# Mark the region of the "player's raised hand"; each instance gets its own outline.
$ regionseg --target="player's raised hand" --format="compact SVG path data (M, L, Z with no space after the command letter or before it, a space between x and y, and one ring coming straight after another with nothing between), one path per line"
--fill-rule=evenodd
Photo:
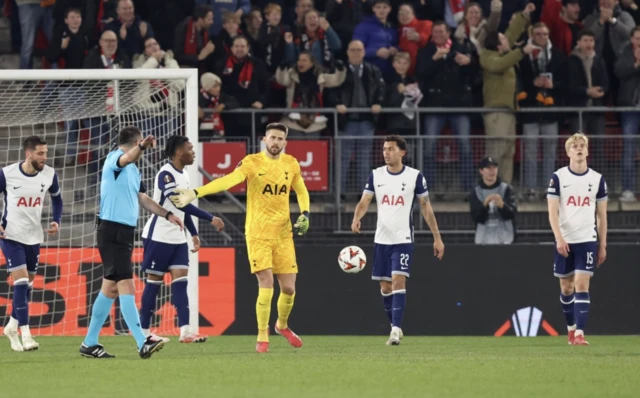
M156 143L155 137L152 135L148 135L150 136L146 136L140 143L141 146L147 149L155 147Z
M214 217L211 222L211 225L219 232L223 230L225 225L222 219L218 217Z
M309 228L309 219L307 215L303 214L301 214L298 218L296 222L293 227L293 231L295 235L296 234L300 236L305 235Z
M568 257L570 250L568 243L562 238L561 238L557 240L557 252L564 257Z
M443 242L440 238L434 241L433 249L434 247L434 256L440 260L443 258L445 247Z
M184 229L184 225L182 220L178 217L172 213L167 217L167 219L168 221L175 225L179 226L181 231L185 230Z
M45 231L49 234L47 235L54 235L58 232L59 228L59 226L57 222L51 222L49 225L49 229L48 229Z
M598 248L597 263L597 268L599 268L606 260L607 254L606 247L601 246Z
M191 251L191 252L195 253L199 251L201 244L199 237L196 235L197 236L192 236L193 248Z
M360 233L361 223L361 221L359 220L353 220L351 227L352 231L352 232L356 233Z
M194 190L181 188L176 188L175 191L176 195L170 196L170 199L175 206L179 208L183 208L184 207L196 199L196 194Z

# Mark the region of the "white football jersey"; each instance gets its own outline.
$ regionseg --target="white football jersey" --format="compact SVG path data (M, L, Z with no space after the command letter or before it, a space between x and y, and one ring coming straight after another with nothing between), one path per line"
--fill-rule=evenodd
M385 245L412 243L414 239L413 216L413 206L415 197L427 197L428 193L426 179L419 170L406 166L398 173L394 174L388 171L387 166L383 166L375 169L371 172L363 193L376 196L378 218L374 243Z
M153 200L182 220L185 218L185 213L174 206L167 196L174 192L175 188L182 188L189 189L190 185L189 176L187 172L176 170L171 163L166 163L160 170L155 179L154 183ZM179 226L173 224L164 218L154 215L147 222L144 228L142 238L149 239L158 242L174 244L181 244L187 242L185 231L181 231Z
M596 222L596 201L607 201L607 185L601 174L591 169L582 174L576 174L567 167L563 167L554 173L549 183L547 198L559 200L559 217L561 233L567 243L577 243L597 241Z
M60 189L56 172L53 168L45 165L42 171L34 175L26 175L20 167L21 162L3 167L0 176L0 189L4 194L4 207L2 219L2 223L7 239L29 245L42 244L44 237L42 219L42 212L45 197L48 191L52 197L60 195Z

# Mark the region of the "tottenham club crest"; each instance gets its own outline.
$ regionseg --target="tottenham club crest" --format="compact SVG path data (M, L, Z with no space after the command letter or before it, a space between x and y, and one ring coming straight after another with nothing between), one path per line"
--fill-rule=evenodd
M170 183L172 180L171 176L168 174L167 173L164 177L164 182L166 183Z

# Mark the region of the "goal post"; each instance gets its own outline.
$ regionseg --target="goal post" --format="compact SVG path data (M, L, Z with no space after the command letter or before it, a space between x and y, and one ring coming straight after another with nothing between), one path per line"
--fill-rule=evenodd
M97 250L94 227L96 214L99 210L101 168L107 154L116 148L118 131L124 126L135 125L143 131L143 135L155 135L158 146L146 152L138 164L149 195L153 196L155 175L165 162L164 147L167 139L173 134L186 135L194 145L196 158L200 157L198 141L198 71L194 69L85 69L79 70L3 70L0 74L0 168L25 159L20 143L30 135L44 136L49 147L47 164L56 170L61 185L64 207L61 229L57 236L46 237L41 249L40 264L30 301L30 325L35 335L82 335L86 331L91 306L99 291L102 278L101 261ZM167 275L157 300L157 311L151 325L152 331L162 335L179 335L175 310L171 305L169 276ZM190 324L197 331L199 324L198 253L190 253L189 276ZM0 331L7 322L11 312L12 288L4 257L0 252ZM117 303L103 329L103 334L119 334L128 333ZM142 261L142 230L150 215L141 209L134 248L134 264ZM193 187L202 184L202 177L195 164L187 169ZM44 203L42 226L48 225L52 213L48 199ZM136 299L138 306L144 284L139 271L136 276ZM198 229L198 220L194 218L194 223Z

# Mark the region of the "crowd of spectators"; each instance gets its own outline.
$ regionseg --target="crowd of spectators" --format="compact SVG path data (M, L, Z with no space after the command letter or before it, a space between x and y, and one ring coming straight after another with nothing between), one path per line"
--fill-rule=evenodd
M412 108L500 107L476 119L469 113L422 113L420 136L437 137L446 126L455 134L458 146L461 189L472 190L476 173L472 157L471 132L477 124L488 138L483 152L500 164L500 180L510 184L513 178L516 126L520 122L526 150L523 157L525 198L538 199L557 162L557 135L566 122L572 131L578 128L578 116L544 111L557 106L593 107L607 105L640 106L640 13L636 0L404 0L246 0L4 0L5 14L11 18L13 42L20 43L20 67L31 68L35 43L44 39L46 65L57 68L197 68L201 76L201 140L250 135L253 120L245 115L223 112L235 108L292 108L286 115L256 114L256 125L276 116L289 126L293 137L313 137L328 133L372 138L378 130L415 136L417 115ZM621 165L623 172L623 200L635 200L636 168L634 138L638 134L640 111L620 114L625 142ZM343 185L353 163L359 181L365 181L371 166L372 140L342 144ZM429 185L435 186L436 139L426 141L421 158ZM592 136L605 134L605 114L585 112L581 129ZM329 114L304 112L305 108L336 108L339 131L333 133ZM78 124L68 123L70 141L76 138ZM380 113L383 107L405 108L403 113ZM515 114L517 108L537 108L539 113ZM368 112L352 113L349 108L368 108ZM171 102L171 92L159 101Z

